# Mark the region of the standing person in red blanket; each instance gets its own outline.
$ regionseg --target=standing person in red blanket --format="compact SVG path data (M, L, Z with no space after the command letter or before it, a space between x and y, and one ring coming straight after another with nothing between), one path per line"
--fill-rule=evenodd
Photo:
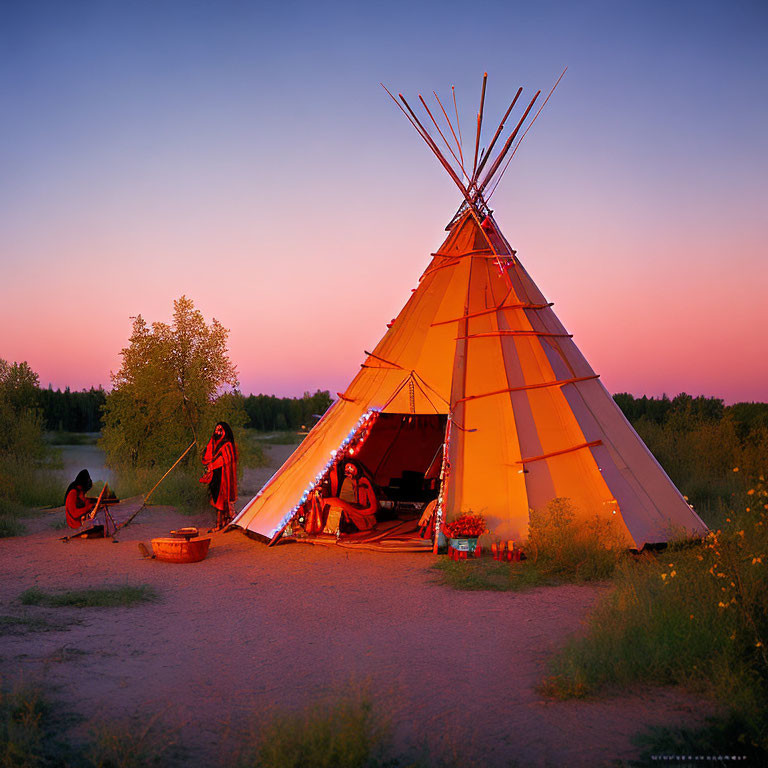
M206 468L206 473L200 478L200 482L208 483L211 502L212 506L217 509L217 524L213 530L220 530L226 527L234 517L234 503L237 498L237 470L238 450L236 446L231 428L227 422L219 422L214 429L213 436L209 441L202 455L202 461Z

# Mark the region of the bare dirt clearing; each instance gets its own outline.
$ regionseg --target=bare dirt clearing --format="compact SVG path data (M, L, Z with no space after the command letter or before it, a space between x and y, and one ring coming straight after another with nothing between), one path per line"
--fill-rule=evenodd
M107 540L61 542L45 517L29 536L0 540L0 615L51 620L50 630L0 634L0 675L7 682L22 674L27 681L41 680L68 709L110 721L157 713L196 758L186 765L226 765L227 739L244 718L257 718L271 707L296 708L352 682L367 682L380 708L391 717L397 741L404 750L432 735L436 744L445 733L470 740L468 751L487 765L503 765L516 758L520 765L593 766L636 754L630 739L643 725L696 722L709 706L678 691L653 689L594 701L548 702L535 693L549 655L581 623L606 586L545 587L525 593L459 593L432 583L431 556L372 553L294 545L269 549L239 533L215 534L208 559L193 565L177 565L141 559L136 545L180 525L208 525L210 518L196 520L156 506L141 514L121 535L119 545ZM161 595L161 602L128 608L88 609L24 607L17 602L20 593L33 585L46 590L125 584L149 584ZM277 446L269 451L277 461L291 447Z

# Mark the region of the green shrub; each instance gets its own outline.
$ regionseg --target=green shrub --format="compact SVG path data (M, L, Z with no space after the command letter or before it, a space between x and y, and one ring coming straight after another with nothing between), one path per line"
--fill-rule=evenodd
M160 716L156 715L142 721L135 718L135 722L111 722L94 725L91 730L91 741L84 749L90 765L94 768L148 768L165 765L170 752L176 748L175 741L169 737L167 730L161 729L158 722Z
M4 470L8 475L0 475L0 487L6 477L13 477L11 487L6 482L6 494L0 494L0 538L23 535L25 531L25 527L21 519L39 514L40 508L63 505L65 485L59 476L45 468L19 464L13 459L6 462Z
M92 726L89 742L85 744L74 744L62 733L73 721L72 717L55 716L56 709L36 688L20 686L9 692L0 687L0 768L148 768L164 765L164 759L175 746L165 731L161 732L157 725L157 717L138 723L111 720L107 723Z
M527 559L520 562L499 562L486 557L457 561L442 557L433 567L440 574L438 582L460 590L515 591L540 586L609 579L625 553L611 520L595 518L585 521L577 520L577 510L567 498L556 498L542 510L532 510L530 514L529 539L524 548Z
M35 768L43 764L44 754L43 744L44 736L42 722L46 710L38 693L30 690L18 690L11 692L6 692L0 689L0 765L4 768Z
M607 686L628 687L637 682L693 684L712 693L735 721L742 723L742 742L768 752L768 712L763 704L768 697L768 576L766 570L768 566L768 491L763 481L746 491L740 511L725 519L725 527L712 533L703 544L671 546L658 556L649 554L621 563L615 574L615 591L593 612L586 635L573 638L551 664L551 675L543 684L544 692L561 697L585 696Z
M578 519L577 509L568 498L554 498L543 510L531 510L529 522L529 536L525 551L531 563L542 576L549 576L562 581L588 581L606 579L611 576L624 548L612 520L595 516L585 521Z
M24 513L24 508L16 501L6 496L0 495L0 538L4 538L22 535L25 531L24 525L20 522L19 517Z
M13 515L0 514L0 538L8 538L23 535L26 530L24 525ZM0 499L0 506L2 506L1 501Z
M388 732L367 696L350 696L311 705L299 712L275 714L242 738L234 763L239 768L367 768L379 765L382 752L388 743Z
M87 768L87 764L82 762L80 753L60 738L61 720L55 717L53 709L37 688L18 685L9 691L0 685L0 768Z
M66 488L68 483L59 473L52 471L48 464L40 466L29 466L19 467L15 474L18 480L16 499L25 507L30 508L55 507L63 505Z

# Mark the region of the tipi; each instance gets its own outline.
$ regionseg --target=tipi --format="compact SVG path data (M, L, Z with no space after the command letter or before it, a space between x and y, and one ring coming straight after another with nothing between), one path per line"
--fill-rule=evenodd
M469 510L483 514L492 533L504 539L526 540L530 509L542 509L555 498L568 498L581 516L611 519L628 547L664 542L674 535L703 535L707 528L686 502L623 415L499 230L487 203L489 182L499 179L502 161L520 145L513 144L540 93L536 94L494 158L490 160L522 88L517 93L487 149L478 159L486 80L484 76L472 166L465 162L460 140L452 145L444 138L457 132L440 103L446 126L442 131L420 95L421 102L454 158L454 168L401 94L401 108L462 192L463 204L448 226L448 236L435 253L406 304L372 352L367 352L360 371L286 462L235 519L233 524L272 543L300 528L310 504L350 457L362 466L378 490L380 518L416 519L429 499L437 499L435 545L441 522Z

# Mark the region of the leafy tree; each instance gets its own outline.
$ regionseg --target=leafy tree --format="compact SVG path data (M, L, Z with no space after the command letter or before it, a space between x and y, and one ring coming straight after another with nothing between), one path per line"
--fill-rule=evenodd
M228 331L214 318L209 325L190 299L183 296L175 301L172 324L157 322L150 325L140 316L135 318L128 346L121 351L122 364L117 373L112 374L112 390L106 396L101 444L106 453L109 465L117 469L142 468L172 462L194 438L198 441L198 451L202 448L216 420L226 419L235 428L244 425L246 418L241 396L231 394L238 387L237 370L228 357L227 345Z
M0 358L0 457L12 457L22 462L41 458L44 453L44 445L42 437L42 422L38 407L38 376L26 362L12 364Z
M47 453L42 430L42 419L38 406L38 376L26 362L11 364L0 358L0 537L18 534L23 528L7 516L17 514L21 506L32 506L41 503L49 503L48 499L42 502L37 497L41 486L38 481Z

